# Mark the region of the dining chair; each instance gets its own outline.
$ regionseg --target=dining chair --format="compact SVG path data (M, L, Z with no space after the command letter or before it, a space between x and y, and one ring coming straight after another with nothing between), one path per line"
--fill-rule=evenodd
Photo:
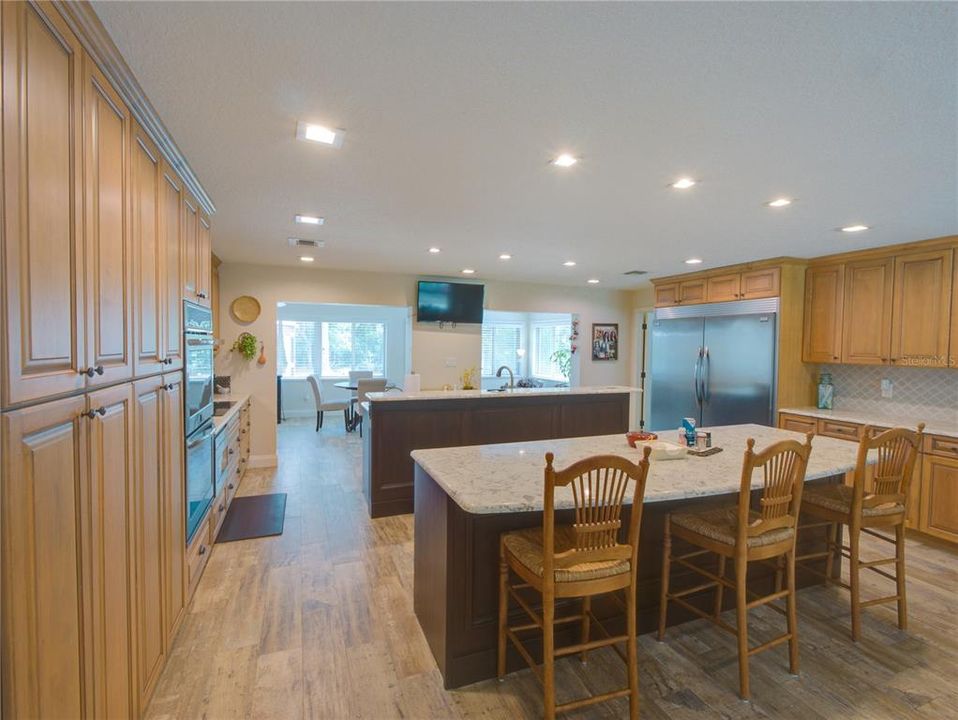
M795 574L795 552L798 520L812 436L809 432L804 444L793 439L777 442L756 453L753 438L747 440L738 499L735 504L705 509L674 512L666 516L664 540L658 639L664 641L669 601L709 621L737 636L740 691L742 699L750 699L749 657L788 641L790 671L797 675L799 666ZM751 649L748 644L747 613L750 609L782 599L787 600L784 610L774 603L770 607L786 615L787 632ZM747 589L747 573L749 562L773 560L775 569L775 587L772 593L761 597ZM708 582L675 592L670 589L670 569L673 562L705 578ZM724 590L727 586L736 593L736 626L732 626L721 619ZM688 601L688 597L713 588L716 592L712 612L708 613ZM763 472L764 483L756 509L752 508L752 477L758 468ZM718 571L714 573L691 560L710 553L718 554ZM672 538L678 538L698 549L679 556L672 555ZM733 559L735 571L733 580L726 578L726 559ZM781 590L781 574L787 574L787 589Z
M799 561L826 559L825 585L834 584L851 591L851 635L855 642L861 637L861 608L896 601L899 629L907 630L907 608L905 570L905 524L910 486L917 457L921 449L924 423L917 425L917 431L899 427L876 433L869 425L862 428L852 485L832 485L810 488L806 491L803 512L820 522L800 525L801 530L819 527L826 527L826 551L800 556ZM862 601L860 595L860 573L861 569L868 569L896 583L896 594ZM863 562L860 557L862 532L895 545L895 556ZM832 575L835 556L849 559L849 580L847 584ZM844 529L838 538L840 525L848 526L849 545L844 545ZM869 453L877 454L877 464L867 465ZM894 576L881 567L892 564L896 567ZM894 538L878 531L874 529L894 530Z
M543 686L545 719L554 720L556 713L628 696L630 719L638 718L637 626L636 595L639 533L651 448L647 446L638 464L614 455L588 457L558 471L553 466L554 455L547 452L544 476L544 506L542 526L503 533L500 538L498 647L497 654L497 676L501 682L505 677L507 640L512 643ZM588 652L609 645L627 663L628 687L556 705L555 691L555 659L577 654L584 663ZM623 591L625 595L626 634L612 636L591 611L591 597ZM576 516L572 525L555 525L555 488L570 488ZM530 630L541 630L543 637L543 665L538 667L518 634ZM580 626L579 643L555 649L554 626L577 622ZM555 618L556 600L570 598L581 599L581 613ZM533 622L508 626L510 597ZM622 508L631 488L631 509L625 542L620 542L623 527ZM541 598L541 616L518 591L530 590ZM593 625L602 635L601 639L590 640ZM510 585L510 572L518 576L520 582ZM625 642L625 653L618 645Z
M383 378L368 379L360 378L357 383L356 413L359 427L360 437L363 437L363 430L365 411L362 404L367 401L367 394L373 392L384 392L386 389L387 380Z
M350 370L348 373L348 378L351 386L357 386L359 379L373 378L373 371L369 370ZM351 405L356 405L358 395L358 391L351 391L350 402Z
M313 394L314 401L316 409L316 433L323 427L323 419L325 411L335 411L342 410L344 414L344 423L348 425L348 402L323 402L321 392L321 387L319 379L314 375L310 375L307 379Z

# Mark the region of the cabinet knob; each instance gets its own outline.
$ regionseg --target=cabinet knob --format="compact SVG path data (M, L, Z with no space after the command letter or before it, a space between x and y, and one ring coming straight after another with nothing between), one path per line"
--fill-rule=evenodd
M218 508L219 512L224 512L225 508L225 505L221 503Z
M206 292L202 291L198 291L196 294L198 298L204 299L208 298Z
M235 487L236 486L232 483L229 483L228 485L228 489L233 490Z
M88 377L92 378L95 374L95 370L92 366L88 368L79 370L78 373L82 375L86 375Z
M233 455L234 454L234 450L232 448L228 448L228 453L229 455Z
M240 473L241 472L239 468L236 469L236 474L239 475Z
M101 406L101 407L89 410L80 414L90 419L95 419L97 415L103 417L106 413L106 409Z
M839 357L837 356L833 356L832 360L839 360Z
M205 545L201 545L198 553L199 555L203 555L205 554L207 550L207 546Z
M173 363L173 359L171 358L164 358L161 362L165 365L169 365Z
M104 369L102 365L97 365L94 369L95 373L101 377L104 373Z
M164 384L163 388L168 391L172 391L174 388L174 384L170 383L171 384Z

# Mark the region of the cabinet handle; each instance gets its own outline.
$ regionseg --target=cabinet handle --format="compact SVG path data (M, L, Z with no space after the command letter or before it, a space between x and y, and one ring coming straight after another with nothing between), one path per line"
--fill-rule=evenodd
M232 448L228 448L228 453L229 455L233 455L234 454L234 450Z
M169 365L173 363L173 359L171 358L164 358L161 362L165 365Z
M172 391L174 388L174 384L170 383L163 386L164 389L168 391Z
M198 298L204 299L208 298L206 292L202 291L198 291L196 294Z
M833 356L832 360L837 360L840 358L837 356Z
M229 483L228 485L228 489L232 490L235 489L235 485L233 483Z
M890 362L895 363L897 360L897 358L892 358L891 357Z
M97 415L103 417L106 413L106 409L102 406L95 409L91 409L80 414L90 419L95 419Z
M225 509L225 505L221 503L218 509L218 511L222 513Z
M238 475L240 474L240 470L238 467L236 470L236 474Z
M104 373L104 369L102 365L97 365L94 369L95 373L101 377Z
M79 370L78 373L81 375L85 375L91 378L95 375L95 369L92 367L87 367L89 368Z
M199 555L203 555L206 553L207 549L206 545L201 545L198 553Z

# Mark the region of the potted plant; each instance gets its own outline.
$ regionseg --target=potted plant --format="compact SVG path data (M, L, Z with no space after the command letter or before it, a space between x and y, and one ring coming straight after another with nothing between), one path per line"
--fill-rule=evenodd
M255 357L257 350L257 338L249 332L243 332L237 338L232 347L232 351L237 351L247 360L251 360Z

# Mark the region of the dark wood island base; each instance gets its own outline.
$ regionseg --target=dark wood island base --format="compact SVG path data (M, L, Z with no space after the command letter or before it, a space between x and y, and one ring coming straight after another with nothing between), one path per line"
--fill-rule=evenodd
M415 522L414 609L448 690L496 676L499 535L505 531L542 525L542 512L475 514L464 511L422 467L415 465ZM726 505L736 502L737 493L645 503L640 536L637 603L639 633L657 630L660 590L664 521L667 514L680 508ZM604 619L612 633L621 631L618 622L624 624L621 609L612 601L602 597L592 604L597 617ZM749 588L764 595L772 590L775 571L759 564L750 571ZM679 588L700 584L700 576L673 564L672 587ZM669 610L670 627L696 618L693 614L673 605ZM556 628L556 646L578 641L577 628ZM824 537L799 537L800 554L822 548ZM704 610L711 610L714 593L704 593L689 600ZM797 581L800 588L821 582L822 578L800 570ZM526 666L510 645L508 663L509 672ZM572 510L557 512L557 522L572 523ZM837 475L812 482L843 482L844 475ZM541 647L531 640L528 644L535 658L541 654ZM726 608L734 607L734 596L726 592ZM515 610L516 621L522 612Z

